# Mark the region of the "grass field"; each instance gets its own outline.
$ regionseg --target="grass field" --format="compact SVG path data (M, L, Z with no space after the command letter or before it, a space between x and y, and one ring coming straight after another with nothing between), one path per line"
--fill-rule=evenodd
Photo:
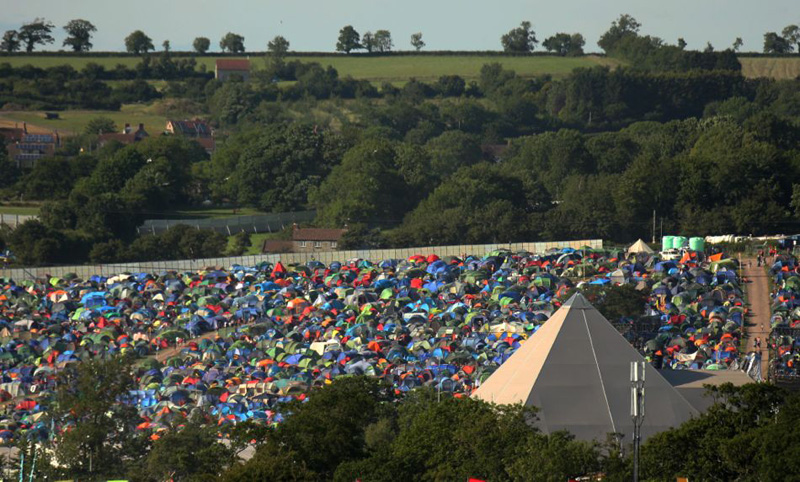
M134 126L142 123L151 134L164 131L166 123L166 117L153 112L153 107L148 105L130 104L123 105L121 111L101 111L69 110L59 112L59 120L49 120L45 119L44 113L39 111L18 111L0 112L0 125L11 126L24 122L48 130L57 130L65 134L76 133L82 133L89 121L94 118L100 116L111 118L120 130L126 122Z
M556 77L563 77L575 68L597 65L617 66L620 62L614 59L590 55L576 58L567 58L546 56L524 57L509 57L476 55L438 56L420 56L366 57L340 55L342 56L289 57L289 60L298 59L305 62L317 62L335 67L342 76L350 75L355 78L376 81L402 82L412 77L422 80L434 79L445 74L453 74L472 79L478 76L482 64L497 62L525 77L543 74L550 74ZM0 62L7 62L15 67L30 64L43 68L66 64L81 70L90 61L110 69L119 64L134 67L140 60L136 57L123 56L117 57L74 57L52 56L23 56L0 57ZM744 75L749 78L768 77L779 79L796 78L800 73L800 58L740 57ZM197 62L212 71L216 57L200 57ZM260 55L251 57L253 68L259 69L265 66Z
M39 206L12 206L0 205L0 213L4 214L15 215L38 215L39 211Z
M168 82L164 80L153 80L151 79L146 81L148 84L154 87L159 91L162 91L168 84ZM108 80L104 81L107 85L113 88L117 88L123 84L130 83L130 81L122 80Z
M185 209L172 212L164 213L163 217L168 218L191 218L196 219L223 218L237 216L245 216L262 215L264 213L254 208L248 207L236 208L235 214L233 208L201 208Z
M254 255L261 254L264 241L268 239L286 239L285 233L279 232L273 233L255 233L250 235L251 242L251 246L246 249L243 255ZM228 239L228 246L230 249L233 245L234 236L230 236Z
M779 79L794 79L800 76L800 57L787 58L787 57L776 58L762 57L739 57L744 77L755 78L763 77Z
M575 68L602 65L616 66L620 63L613 59L591 55L583 57L561 57L549 56L511 57L476 55L430 56L404 56L366 57L341 55L341 56L299 57L288 57L288 60L298 59L304 62L318 62L323 65L331 65L343 76L349 75L355 78L376 81L402 81L413 77L422 80L435 79L442 75L458 75L469 79L476 78L484 64L498 62L522 76L528 77L545 74L550 74L556 77L563 77ZM109 57L13 56L0 58L0 62L7 62L14 66L20 66L28 64L43 68L66 64L72 65L75 69L81 69L88 63L92 62L105 66L108 70L120 64L133 68L140 60L135 57ZM197 62L210 70L214 69L215 57L200 57ZM264 63L260 55L252 57L252 68L257 69L263 68Z

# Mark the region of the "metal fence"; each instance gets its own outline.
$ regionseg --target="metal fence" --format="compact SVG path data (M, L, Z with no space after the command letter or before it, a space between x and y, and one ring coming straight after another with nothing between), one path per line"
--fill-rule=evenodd
M304 211L245 216L234 216L223 218L197 219L148 219L137 230L138 234L159 234L176 225L185 225L202 229L212 229L223 234L230 235L240 232L257 233L280 231L286 226L296 223L308 223L314 220L317 211Z
M0 226L5 225L13 229L17 227L21 224L29 220L38 218L38 216L32 215L6 214L0 213Z
M266 254L232 257L125 263L70 266L61 266L0 269L1 277L19 280L40 278L49 276L62 277L71 272L84 280L92 276L110 276L125 272L195 271L210 268L226 269L234 265L253 266L265 261L273 263L280 261L285 264L305 264L311 261L319 261L327 265L335 261L345 262L351 259L368 259L376 262L385 259L404 259L417 254L425 255L436 254L441 257L448 256L463 256L467 254L484 255L497 249L508 249L513 252L524 251L535 253L543 253L550 249L573 248L577 249L587 246L593 249L603 248L603 242L599 239L584 240L499 244L444 246L433 246L391 249L332 251L326 252Z

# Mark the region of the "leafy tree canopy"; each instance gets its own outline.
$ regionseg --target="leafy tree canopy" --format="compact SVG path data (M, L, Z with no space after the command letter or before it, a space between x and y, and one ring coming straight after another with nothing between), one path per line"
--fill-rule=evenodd
M229 32L222 37L219 44L220 48L223 52L237 53L241 53L245 51L244 40L245 40L243 36L233 33Z
M527 53L532 51L538 43L530 21L523 21L520 26L508 32L501 37L501 41L504 51L508 52L523 53Z
M336 51L340 52L344 52L348 54L353 50L361 48L361 38L359 34L352 26L349 25L344 27L340 31L336 46Z
M140 30L136 30L126 37L125 40L126 51L135 54L145 54L155 49L151 39L145 33Z
M83 52L91 50L92 46L91 39L92 35L97 29L91 22L81 19L75 19L68 22L63 28L66 32L68 36L63 42L63 46L68 46L72 48L74 52Z
M25 45L26 52L32 52L37 45L44 45L54 43L54 38L51 34L54 27L53 23L41 18L37 18L33 21L25 24L18 30L18 39Z

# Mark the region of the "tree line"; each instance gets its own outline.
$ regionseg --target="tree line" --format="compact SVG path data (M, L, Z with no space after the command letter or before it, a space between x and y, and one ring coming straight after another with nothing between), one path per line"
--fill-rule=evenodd
M243 83L210 81L197 93L219 124L233 129L210 159L193 141L174 137L154 137L127 147L112 142L90 154L79 152L98 132L116 128L100 121L63 147L78 157L41 160L31 172L16 174L12 168L2 180L7 197L47 201L41 210L41 226L28 237L24 225L5 239L27 264L163 259L157 250L142 249L158 240L136 242L136 225L159 212L208 201L255 207L266 212L317 209L317 225L352 228L342 247L380 247L598 237L624 242L650 235L654 210L666 229L693 235L733 232L757 234L792 230L798 216L800 181L798 81L746 81L740 75L716 71L674 74L612 71L600 68L580 70L563 80L536 83L491 64L484 68L477 88L482 96L426 97L413 82L386 95L384 103L359 102L349 105L338 129L290 114L294 104L307 111L309 100L287 101L255 96ZM447 77L436 83L441 92L458 92L464 85ZM36 250L33 238L57 241ZM182 257L189 253L164 249L169 256Z
M32 21L24 24L17 30L7 30L0 41L0 50L9 53L15 52L23 48L28 53L32 52L36 47L54 43L55 39L52 34L55 24L42 18L37 18ZM75 52L87 52L94 46L91 42L92 35L98 29L90 22L83 19L75 19L62 26L67 35L63 42L62 46L71 48Z
M41 18L37 18L16 30L7 30L0 41L0 51L10 53L23 49L30 53L37 47L54 43L53 31L55 27L53 23ZM365 32L362 36L351 24L340 29L335 47L336 51L348 54L356 50L364 50L369 53L383 53L391 51L394 45L390 31L385 29ZM540 44L530 21L526 20L500 37L500 44L504 52L517 53L530 53ZM62 44L77 53L90 51L93 46L91 39L97 29L89 20L75 19L62 26L67 35ZM763 53L789 54L797 49L800 53L800 27L792 24L785 27L780 33L768 32L764 34ZM583 56L586 42L582 34L559 32L545 39L541 44L547 51L564 56ZM625 14L613 23L611 29L599 39L598 45L609 55L614 48L612 42L637 33L640 25L632 16ZM141 30L135 30L123 40L127 52L139 55L155 50L154 41ZM218 41L221 52L240 53L245 52L244 36L229 31ZM201 36L194 39L192 47L197 54L205 54L210 49L211 39ZM426 46L421 31L410 35L410 46L418 52ZM737 51L743 46L742 39L737 37L730 50ZM648 37L649 41L659 46L665 43L656 37ZM680 37L676 48L683 50L687 43ZM170 51L170 41L166 40L161 44L165 51ZM705 48L708 53L715 49L709 42Z

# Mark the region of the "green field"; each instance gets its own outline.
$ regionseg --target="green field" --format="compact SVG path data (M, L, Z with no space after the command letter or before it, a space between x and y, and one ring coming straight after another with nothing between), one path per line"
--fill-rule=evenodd
M34 111L18 111L0 112L0 124L8 126L18 123L26 122L30 125L47 130L57 130L65 134L76 133L82 133L89 121L94 118L100 116L111 118L121 130L125 123L133 125L144 124L146 130L151 134L162 132L166 125L166 116L155 113L152 106L136 104L123 105L120 111L103 111L69 110L59 112L59 119L53 120L45 119L44 112Z
M12 206L0 205L0 213L4 214L15 215L38 215L39 211L39 206Z
M468 79L476 78L484 64L497 62L525 77L547 74L562 78L575 68L602 65L616 66L620 63L613 59L591 55L582 57L524 56L513 57L476 55L419 55L372 57L339 55L341 56L311 56L293 57L289 56L288 60L298 59L304 62L318 62L323 65L332 65L342 77L349 75L355 78L376 81L402 81L413 77L422 80L435 79L442 75L459 75ZM132 67L139 63L139 58L127 56L112 57L12 56L0 58L0 62L8 62L13 66L32 65L43 68L68 64L79 70L92 61L109 69L121 64ZM198 57L198 63L210 70L214 69L215 57ZM251 57L253 69L263 68L264 64L261 55Z
M163 218L188 218L197 219L224 218L238 216L244 216L263 215L263 212L251 207L236 208L235 213L233 208L197 208L185 209L164 213Z
M150 79L145 81L159 91L161 91L168 85L168 81L162 80L154 80ZM107 85L113 88L117 88L124 84L130 83L130 81L124 80L108 80L104 81Z
M323 65L330 65L337 69L340 75L379 82L388 81L395 83L405 81L412 77L422 80L431 80L447 74L473 79L479 75L480 68L486 63L499 62L506 68L514 70L521 76L528 77L550 73L555 77L563 77L575 68L597 65L606 65L614 67L620 64L618 60L592 55L580 57L532 56L513 57L478 55L411 55L375 57L338 55L334 56L289 56L288 60L300 60L304 62L318 62ZM16 67L29 64L44 68L68 64L79 70L92 61L112 70L119 63L131 68L139 62L139 57L127 56L95 57L85 56L66 57L62 56L15 56L0 58L0 62L6 62ZM779 79L791 79L800 75L800 58L740 57L744 75L749 78L768 77ZM204 65L209 71L213 70L216 57L197 57L198 65ZM255 54L251 57L245 56L238 58L251 58L254 70L263 68L262 54Z
M261 254L264 241L270 239L287 239L286 233L282 232L277 232L273 233L255 233L250 235L251 242L251 246L246 249L243 255L256 255ZM230 249L233 245L234 235L228 238L228 246Z

